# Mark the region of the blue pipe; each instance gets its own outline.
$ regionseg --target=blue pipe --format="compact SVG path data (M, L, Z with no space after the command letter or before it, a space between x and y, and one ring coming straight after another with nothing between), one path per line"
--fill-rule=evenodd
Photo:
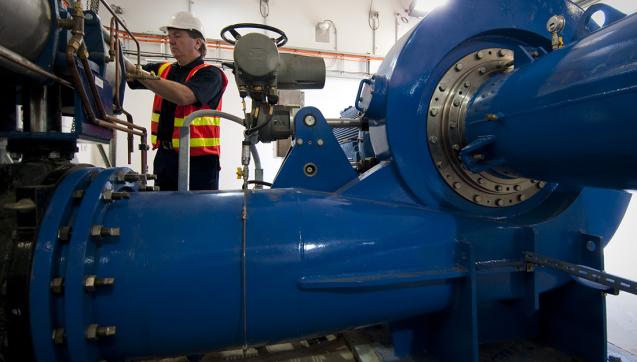
M483 86L473 99L467 119L466 138L469 145L463 151L463 157L469 161L477 152L485 156L485 162L474 164L473 168L503 168L520 176L575 185L625 189L637 189L637 147L633 144L637 139L637 125L634 108L637 97L637 16L633 15L604 28L565 48L557 50L507 75L497 77Z
M247 207L245 295L242 290L242 212L244 196L242 192L158 193L130 193L130 198L106 203L100 195L120 170L97 171L93 177L85 171L63 181L45 218L58 227L43 225L34 262L31 307L37 317L32 329L43 336L38 338L38 360L93 360L155 355L177 355L246 344L253 345L297 337L327 333L361 325L397 320L441 310L450 304L452 286L444 281L465 275L455 267L455 222L452 216L424 209L348 198L331 194L290 189L248 192ZM101 326L116 326L116 335L87 342L84 329L95 323ZM115 278L114 285L88 293L82 285L87 275ZM51 351L62 353L63 348L51 345L51 329L65 327L67 354L50 355ZM89 232L93 225L120 228L120 236L90 237ZM68 204L80 177L90 182L79 205ZM57 239L57 230L70 223L73 231L69 245L46 241ZM51 296L45 286L55 277L64 277L64 294ZM361 228L351 223L360 219ZM243 301L247 318L243 320ZM400 229L387 226L401 224Z

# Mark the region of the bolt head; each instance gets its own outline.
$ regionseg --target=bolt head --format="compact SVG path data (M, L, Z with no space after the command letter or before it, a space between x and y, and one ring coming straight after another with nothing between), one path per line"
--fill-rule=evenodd
M313 176L316 174L317 168L314 164L306 164L304 167L304 172L306 175L307 176Z
M482 51L478 51L476 54L476 58L479 59L483 59L484 57L484 52Z
M92 324L88 326L85 331L85 338L90 341L96 341L98 337L97 333L98 325L96 324Z
M462 63L457 63L455 67L455 68L457 71L461 71L464 67Z
M319 146L323 146L324 144L324 140L320 138L317 140L317 145Z
M309 127L313 127L316 123L316 118L312 115L308 115L304 117L304 121L305 125Z
M64 283L64 279L60 277L51 280L50 285L50 289L52 293L57 294L62 294L63 292Z
M430 115L432 116L436 116L438 114L439 110L436 108L432 108L430 111Z
M438 141L438 137L434 136L431 136L429 139L429 140L432 144L436 144Z
M86 277L85 276L84 285L85 289L88 291L94 291L95 289L96 276L94 275L90 275Z
M301 138L297 138L296 140L296 144L298 145L302 145L304 142L305 141Z
M447 87L445 84L440 84L438 88L441 92L442 92L446 91Z
M63 344L64 342L65 332L63 328L57 328L53 330L52 335L52 339L55 344Z

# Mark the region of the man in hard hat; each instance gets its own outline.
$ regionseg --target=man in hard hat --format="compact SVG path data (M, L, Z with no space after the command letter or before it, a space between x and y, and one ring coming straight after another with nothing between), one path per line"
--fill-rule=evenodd
M167 33L171 52L177 62L172 63L151 63L143 66L144 70L158 75L160 79L145 79L129 82L130 88L147 88L155 93L152 111L151 128L151 143L157 151L154 161L154 172L157 177L156 184L162 191L177 190L178 170L179 127L187 116L193 112L204 109L221 109L222 97L228 80L221 69L204 63L203 58L206 53L206 43L201 21L188 12L177 12L168 24L159 29ZM216 117L199 117L192 122L190 128L190 190L218 190L220 143L220 119ZM128 73L135 72L135 66L128 60L126 66Z

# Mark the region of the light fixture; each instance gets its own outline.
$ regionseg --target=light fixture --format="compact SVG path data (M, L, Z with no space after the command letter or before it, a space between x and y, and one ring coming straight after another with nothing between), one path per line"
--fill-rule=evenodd
M335 50L338 50L337 43L337 30L334 22L330 19L326 19L321 21L316 24L315 31L315 41L318 42L330 43L330 37L331 29L334 29L335 39L334 44Z
M409 10L409 15L413 17L422 17L436 8L446 5L449 0L413 0L410 5Z

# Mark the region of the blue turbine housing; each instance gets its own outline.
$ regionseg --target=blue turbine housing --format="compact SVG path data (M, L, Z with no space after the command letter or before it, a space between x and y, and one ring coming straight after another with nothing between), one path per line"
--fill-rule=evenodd
M223 192L141 192L139 180L126 169L81 168L70 173L57 186L38 232L29 293L31 329L36 358L43 361L120 359L159 355L177 355L230 347L256 345L378 323L389 324L397 354L405 355L428 351L445 361L478 361L480 343L518 339L535 339L588 361L606 360L605 285L595 289L562 271L529 260L528 255L539 255L575 265L603 270L603 248L615 232L631 196L620 189L635 186L637 149L627 142L637 137L631 103L637 85L636 16L626 17L604 6L610 23L601 29L590 22L590 15L567 0L453 0L429 14L389 52L377 75L363 83L356 104L370 124L369 137L379 164L361 174L355 172L319 109L302 108L295 117L294 145L270 189ZM553 16L562 16L564 28L551 34L545 25ZM575 162L585 151L595 155L595 163Z

